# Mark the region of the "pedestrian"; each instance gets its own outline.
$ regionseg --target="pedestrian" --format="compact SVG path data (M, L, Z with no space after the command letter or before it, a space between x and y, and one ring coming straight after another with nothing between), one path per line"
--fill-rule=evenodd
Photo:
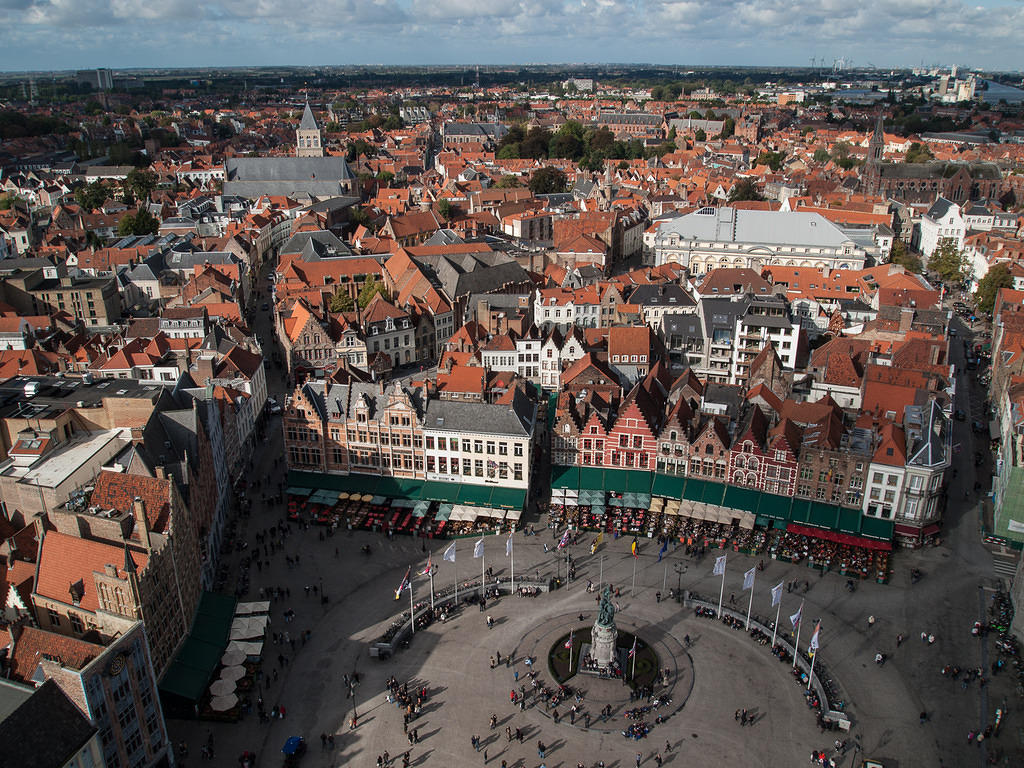
M670 742L666 741L665 749L663 750L667 753L670 753L672 750L672 746Z
M642 754L638 752L637 754L636 752L636 758L635 762L636 768L637 768L641 765L642 759Z
M418 744L419 740L418 735L418 728L414 728L412 732L413 740L413 744Z
M335 739L333 734L328 734L328 746L329 750L333 750L335 745Z
M661 768L663 761L663 759L660 753L657 753L654 758L655 762L658 767L659 768Z
M904 635L900 632L897 636L896 641L897 647L900 647L904 639Z
M412 733L408 733L407 735L407 739L410 746L414 743L413 735Z
M326 750L327 737L325 732L321 732L320 737L322 746L322 750Z
M485 748L483 753L484 759L484 760L485 765L488 761L487 749Z
M922 710L920 714L919 719L921 725L924 725L927 719L927 712L923 710Z
M684 644L686 648L689 648L691 644L690 636L687 633L684 637Z
M734 714L734 720L739 721L740 719L741 710L737 709Z
M497 665L501 665L502 659L502 657L500 651L496 651L496 657Z
M920 635L920 638L923 643L926 643L928 638L928 633L924 631L922 631Z
M518 682L519 675L519 671L518 670L514 670L514 681L517 682Z

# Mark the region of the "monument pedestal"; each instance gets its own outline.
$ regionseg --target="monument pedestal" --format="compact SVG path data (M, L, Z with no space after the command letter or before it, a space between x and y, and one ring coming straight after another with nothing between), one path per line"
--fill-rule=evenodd
M608 668L616 657L617 630L615 626L605 626L596 622L592 629L592 640L590 652L597 664L601 668Z

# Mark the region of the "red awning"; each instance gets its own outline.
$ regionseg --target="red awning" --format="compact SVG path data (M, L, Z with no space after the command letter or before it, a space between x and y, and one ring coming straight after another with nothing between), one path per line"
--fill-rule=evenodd
M899 535L907 536L916 538L920 538L922 532L919 527L906 525L898 523L894 525L894 532Z
M842 544L868 549L888 551L892 549L891 543L843 533L791 523L788 523L786 530L800 535L831 541Z
M924 536L930 536L936 534L940 531L940 524L934 523L925 527L922 532Z

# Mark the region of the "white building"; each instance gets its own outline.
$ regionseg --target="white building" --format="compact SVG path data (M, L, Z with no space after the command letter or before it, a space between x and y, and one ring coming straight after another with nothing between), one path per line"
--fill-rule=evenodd
M489 485L525 490L529 488L533 442L537 417L537 406L516 390L509 404L473 403L438 400L428 400L423 422L426 479L476 485Z
M839 227L818 213L755 210L705 207L695 212L681 216L662 225L654 236L655 264L659 266L671 262L683 265L694 275L702 275L716 268L743 267L759 271L768 265L839 269L863 269L866 252Z
M746 380L750 363L770 341L774 346L775 350L786 369L793 370L796 365L801 329L800 324L792 322L787 304L783 298L775 296L751 296L745 310L737 319L733 341L732 384Z
M960 206L940 196L925 215L921 217L918 230L918 248L926 258L930 258L941 241L952 239L958 250L963 250L967 227Z

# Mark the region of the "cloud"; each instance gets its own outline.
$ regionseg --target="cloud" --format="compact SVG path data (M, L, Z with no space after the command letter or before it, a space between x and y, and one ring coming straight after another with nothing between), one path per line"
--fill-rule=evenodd
M1024 69L1024 53L1016 42L1024 37L1024 5L1018 0L991 0L972 5L960 0L696 0L327 0L284 11L280 0L158 0L0 0L0 69L75 68L87 60L114 67L338 63L495 63L585 61L626 61L689 65L708 64L805 65L810 58L854 58L859 65L871 61L880 66L904 66L920 62L959 63L1003 69Z

